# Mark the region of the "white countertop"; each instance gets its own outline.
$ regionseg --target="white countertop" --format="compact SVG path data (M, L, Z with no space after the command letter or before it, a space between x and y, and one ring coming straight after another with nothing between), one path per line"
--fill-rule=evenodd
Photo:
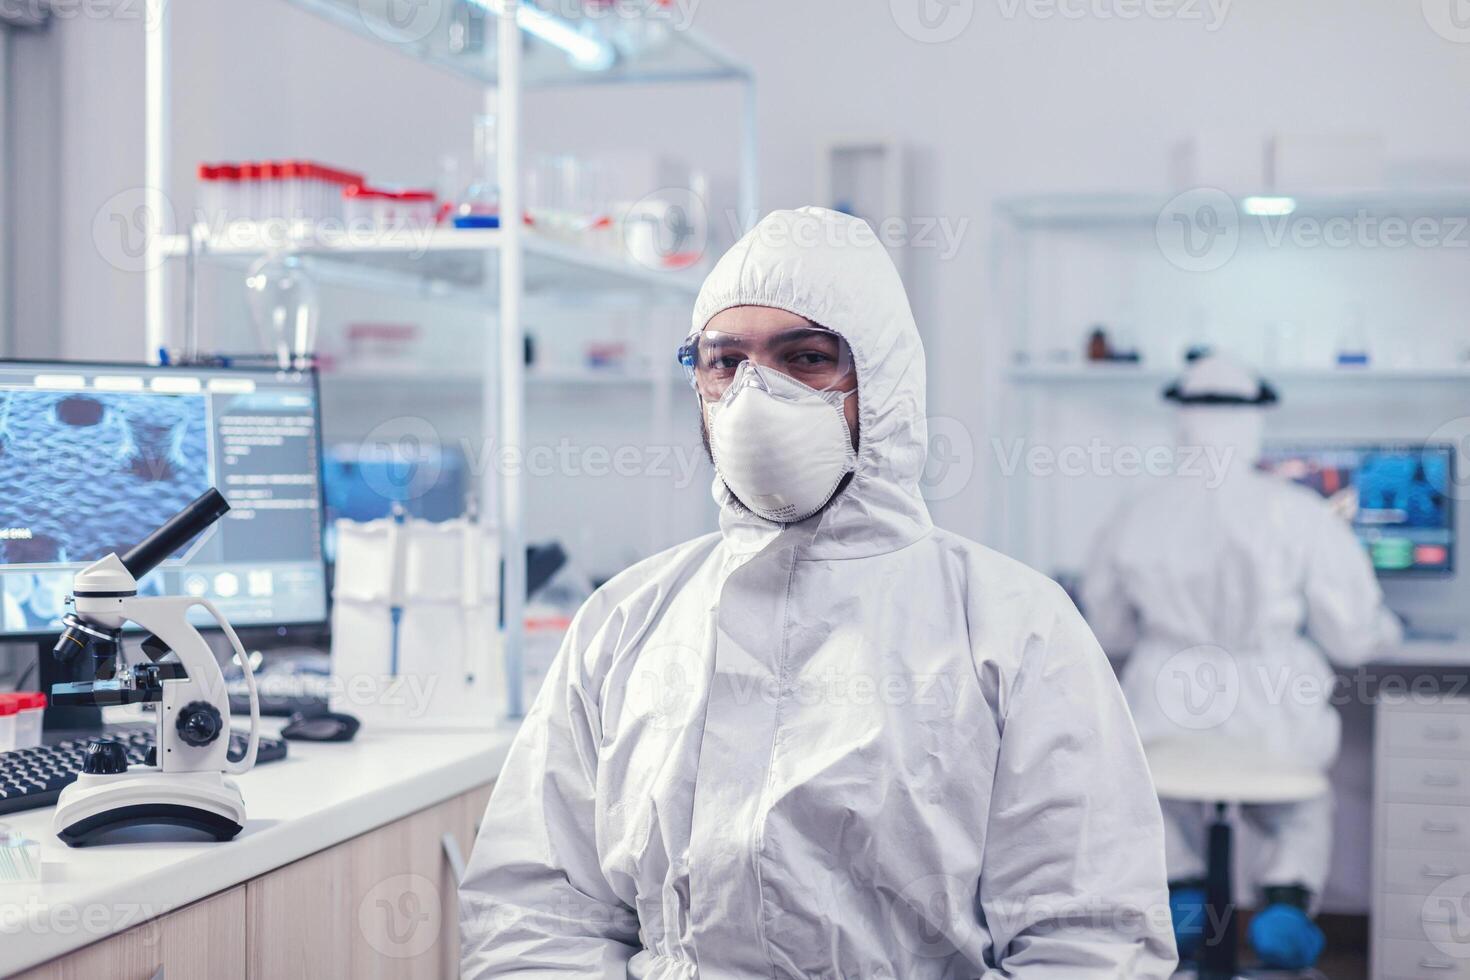
M42 879L41 883L0 883L0 976L5 976L64 954L489 782L497 776L514 734L513 727L473 733L375 733L366 726L352 743L290 742L287 759L261 765L237 778L247 805L247 823L239 836L227 843L141 841L70 849L51 830L53 807L0 816L0 822L41 843Z
M1470 670L1470 632L1433 638L1409 638L1393 649L1374 656L1364 667L1374 673L1414 667L1436 669L1457 669ZM1107 657L1119 669L1129 658L1129 651L1108 650Z
M1433 638L1408 638L1389 655L1375 657L1370 667L1380 670L1401 667L1459 668L1464 669L1470 668L1470 635L1456 634Z

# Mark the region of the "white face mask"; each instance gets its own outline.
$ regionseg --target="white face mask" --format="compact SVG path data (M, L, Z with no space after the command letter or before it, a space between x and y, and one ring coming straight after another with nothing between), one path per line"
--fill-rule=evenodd
M852 392L818 391L782 373L745 361L721 399L706 406L710 444L717 472L730 491L754 513L772 522L795 523L817 513L832 497L844 476L856 468L856 457L843 403Z

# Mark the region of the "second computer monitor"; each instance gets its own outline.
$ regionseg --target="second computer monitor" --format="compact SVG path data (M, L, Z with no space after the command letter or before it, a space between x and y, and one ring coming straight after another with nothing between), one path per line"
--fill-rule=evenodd
M1267 448L1261 467L1317 491L1349 521L1380 575L1448 574L1454 571L1455 533L1455 446L1433 444L1376 444L1368 445L1284 445Z

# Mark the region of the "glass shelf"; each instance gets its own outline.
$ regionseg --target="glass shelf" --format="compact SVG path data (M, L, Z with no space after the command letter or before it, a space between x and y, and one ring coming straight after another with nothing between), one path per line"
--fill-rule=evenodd
M1470 365L1460 366L1451 365L1446 367L1288 367L1262 369L1261 374L1273 382L1315 382L1360 384L1366 382L1402 382L1413 383L1440 382L1461 383L1470 382ZM1008 376L1012 382L1024 384L1053 385L1092 383L1162 383L1176 378L1183 369L1133 364L1060 364L1052 365L1016 366L1009 369Z
M500 230L438 228L327 237L305 229L292 236L252 234L249 226L233 226L216 239L200 239L200 260L244 267L271 251L303 256L324 280L412 294L417 297L482 299L496 291L498 272L494 259L503 240ZM527 231L523 236L525 289L528 295L597 298L619 293L646 296L650 291L668 293L668 298L693 299L698 293L705 273L698 269L664 270L645 267L620 256L582 248ZM163 241L164 254L174 259L189 254L190 236L173 235Z
M349 366L324 370L322 376L323 384L377 387L390 383L401 386L419 385L435 390L470 387L479 393L484 381L482 373L460 367L442 370L425 367L371 368ZM528 366L524 375L525 382L530 386L611 387L651 387L662 384L678 387L688 384L682 374L674 371L661 373L620 371L610 369L538 366Z
M523 84L527 88L614 83L749 79L752 71L682 22L679 8L670 5L668 16L630 18L607 14L588 16L579 13L582 4L561 3L553 17L564 27L574 30L585 21L594 45L616 53L610 67L597 70L577 66L567 52L522 28L526 39L522 61ZM445 0L441 3L404 4L401 0L287 0L291 4L326 19L351 32L400 51L404 55L488 86L497 82L494 0Z
M1086 229L1143 225L1152 226L1179 195L1167 193L1151 194L1070 193L1010 197L996 201L996 215L1020 228ZM1470 188L1448 188L1436 190L1392 190L1336 195L1290 195L1274 192L1234 196L1237 206L1242 208L1242 219L1272 223L1283 220L1287 215L1248 213L1243 203L1254 198L1268 205L1290 199L1290 217L1352 218L1361 214L1377 220L1392 217L1411 219L1420 217L1447 218L1470 218Z

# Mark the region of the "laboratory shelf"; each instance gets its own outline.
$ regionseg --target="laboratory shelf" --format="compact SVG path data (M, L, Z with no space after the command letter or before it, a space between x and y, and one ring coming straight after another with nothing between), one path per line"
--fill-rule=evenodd
M580 5L558 4L555 14L535 9L519 18L526 41L521 56L521 84L526 88L615 83L652 83L750 78L750 69L683 22L685 15L676 5L663 5L664 14L634 18L619 15L613 7L605 14L590 16L576 13ZM356 34L427 64L484 85L497 85L495 1L469 0L462 4L419 3L412 11L399 0L287 0L292 4ZM600 66L610 57L607 67L579 67L567 49L586 49Z
M481 373L458 368L438 370L420 366L402 369L352 367L324 370L321 377L324 386L343 387L367 387L372 389L429 387L437 391L454 391L461 388L478 391L485 381ZM535 366L527 368L524 377L527 385L533 387L566 387L585 386L597 388L622 387L629 388L650 387L662 384L681 386L687 383L680 372L653 373L582 367Z
M1252 198L1269 203L1291 199L1290 218L1354 218L1361 215L1371 219L1433 217L1470 218L1470 188L1449 188L1441 190L1386 191L1328 195L1316 194L1291 195L1275 191L1232 195L1244 218L1268 223L1280 221L1286 214L1253 214L1245 211L1246 202ZM1076 229L1154 225L1179 193L1154 194L1074 193L1019 196L1002 199L995 204L996 215L1019 227Z
M653 386L661 384L683 385L687 383L682 373L673 371L657 373L647 372L632 372L609 368L547 367L528 367L525 376L528 384L557 385L622 386Z
M1160 368L1131 363L1127 364L1072 365L1066 364L1029 366L1015 366L1009 369L1008 376L1013 382L1038 384L1084 382L1117 382L1162 381L1170 376L1170 372Z
M1276 382L1373 383L1407 382L1419 384L1433 382L1461 383L1470 382L1470 365L1437 368L1423 367L1288 367L1263 369L1262 374ZM1182 368L1166 368L1136 364L1065 364L1016 366L1007 371L1009 379L1017 384L1062 385L1077 383L1161 383L1177 377Z
M431 362L391 371L376 364L324 373L323 388L346 399L371 398L384 388L403 389L405 396L478 401L485 430L507 451L525 445L528 393L555 400L576 385L597 386L599 393L649 395L656 441L672 439L673 386L663 383L665 367L622 373L588 368L564 371L523 366L526 315L538 309L581 304L599 310L690 304L702 285L703 271L646 268L613 253L580 247L513 224L498 230L417 229L398 234L326 236L321 229L295 228L290 235L240 234L241 228L184 228L182 234L150 240L144 292L144 350L150 359L176 346L187 356L198 351L200 273L247 268L262 256L281 253L301 256L315 282L435 303L467 304L484 314L485 338L475 362L439 371ZM757 105L753 70L688 27L695 6L652 0L636 8L593 0L433 0L283 0L289 8L322 18L392 59L409 57L483 89L485 107L497 120L496 170L502 214L523 214L523 92L529 88L733 81L742 91L742 109L734 119L741 143L737 214L754 215L758 209ZM527 486L517 468L480 481L482 513L498 515L503 565L504 629L497 638L505 660L509 716L521 716ZM171 152L170 0L145 0L153 28L144 34L144 187L169 188ZM183 330L170 332L169 272L177 267L183 273ZM642 93L628 90L630 108L643 108ZM669 366L670 381L683 383Z
M495 284L494 263L486 261L500 250L505 239L501 230L440 228L326 235L306 226L286 233L235 225L214 237L174 235L163 241L163 253L172 258L186 257L192 249L199 258L244 265L272 252L310 257L315 272L340 282L362 279L376 280L376 284L424 295L447 295L493 291ZM522 237L525 250L525 288L528 293L564 293L570 295L656 290L693 298L702 286L703 271L687 269L669 270L650 268L612 254L590 250L528 231Z

